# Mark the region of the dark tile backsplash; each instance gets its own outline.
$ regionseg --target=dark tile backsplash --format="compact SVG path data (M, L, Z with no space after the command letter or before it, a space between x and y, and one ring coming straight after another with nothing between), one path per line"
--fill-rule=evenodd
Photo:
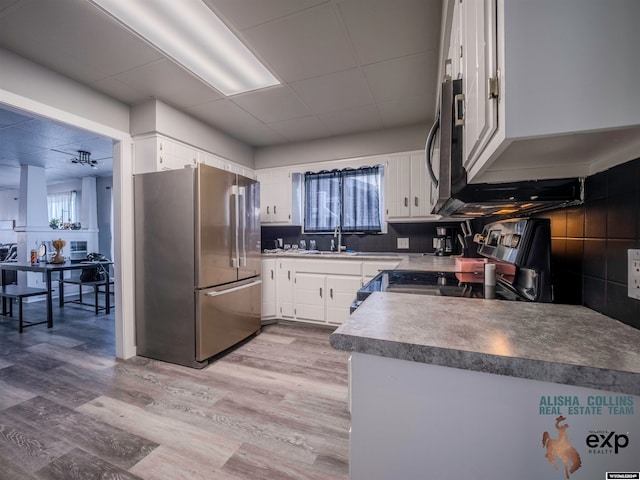
M627 250L640 248L640 158L586 178L585 186L585 203L581 206L558 210L538 215L550 219L552 223L552 261L555 301L559 303L581 304L640 329L640 301L627 297Z
M397 223L388 225L388 234L343 234L342 239L343 244L349 249L358 251L375 252L427 253L433 253L432 240L436 235L436 227L449 227L454 228L456 233L461 231L458 223ZM266 245L277 238L283 238L283 244L297 245L301 239L305 239L309 249L309 241L315 239L319 250L329 250L332 236L327 234L320 235L302 234L301 227L294 227L262 226L262 244ZM409 249L397 250L397 238L409 238ZM459 245L454 242L455 253L459 253Z

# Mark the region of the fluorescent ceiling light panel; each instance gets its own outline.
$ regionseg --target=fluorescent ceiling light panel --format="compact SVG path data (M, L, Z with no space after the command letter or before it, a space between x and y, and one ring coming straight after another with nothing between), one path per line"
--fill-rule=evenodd
M200 0L89 0L94 4L205 82L227 96L275 85L280 83L219 18Z

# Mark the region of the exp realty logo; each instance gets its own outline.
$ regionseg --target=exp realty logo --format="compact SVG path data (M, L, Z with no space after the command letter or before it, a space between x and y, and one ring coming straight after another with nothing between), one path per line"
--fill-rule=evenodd
M567 479L582 466L582 461L577 449L572 444L567 433L569 426L564 416L558 416L555 422L555 428L557 432L558 438L553 438L551 434L547 431L543 432L542 445L546 450L545 457L552 465L555 470L558 470L558 465L556 459L559 459L564 469L565 477ZM629 443L629 433L618 433L614 431L602 430L590 430L585 439L585 444L588 448L587 453L593 455L616 455L622 450L628 447Z
M613 431L590 431L588 436L586 438L586 445L589 447L588 454L602 454L606 455L613 454L618 454L620 450L626 448L629 444L629 437L628 432L624 434L620 434Z

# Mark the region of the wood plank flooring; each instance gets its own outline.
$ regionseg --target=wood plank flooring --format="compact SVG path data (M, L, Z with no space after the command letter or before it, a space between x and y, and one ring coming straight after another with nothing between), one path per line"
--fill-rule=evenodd
M62 309L54 308L54 329L36 325L19 335L16 320L0 316L0 480L45 479L251 480L346 479L348 474L347 354L329 347L330 329L290 322L264 326L262 333L201 371L140 357L124 361L115 360L113 315L94 315L90 307L66 306ZM44 302L25 304L25 318L36 321L44 317Z

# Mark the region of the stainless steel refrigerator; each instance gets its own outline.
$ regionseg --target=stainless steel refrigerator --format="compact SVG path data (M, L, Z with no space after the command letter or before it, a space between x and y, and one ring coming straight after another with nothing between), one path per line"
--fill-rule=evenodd
M260 330L261 278L259 203L259 184L248 178L205 165L177 170L139 174L134 176L136 303L136 342L138 355L198 368L205 367L210 359Z

